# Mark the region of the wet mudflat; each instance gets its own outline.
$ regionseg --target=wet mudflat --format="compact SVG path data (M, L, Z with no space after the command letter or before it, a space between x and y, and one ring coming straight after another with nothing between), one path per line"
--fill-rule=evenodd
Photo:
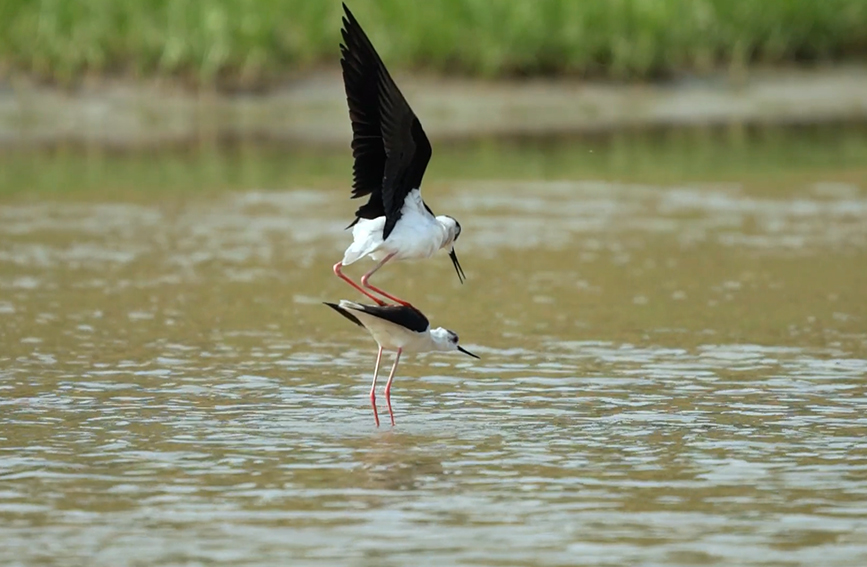
M415 302L435 324L454 329L480 362L452 354L404 358L392 393L398 427L375 428L366 396L376 351L373 341L320 303L356 296L329 271L348 241L344 228L353 211L342 170L284 185L245 183L228 189L167 191L171 178L145 177L155 190L10 191L0 202L0 561L7 565L744 565L860 565L867 561L867 172L859 165L833 163L761 174L714 170L675 181L656 174L645 180L583 176L569 169L524 177L438 172L428 188L433 209L455 215L464 227L457 249L470 281L461 287L445 254L428 262L397 264L376 275L380 285ZM42 171L82 182L73 167L65 177L55 155ZM550 154L568 157L570 148L557 147Z

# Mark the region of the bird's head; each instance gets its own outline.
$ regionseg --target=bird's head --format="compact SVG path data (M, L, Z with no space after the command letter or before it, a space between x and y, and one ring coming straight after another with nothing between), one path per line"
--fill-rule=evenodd
M466 278L458 260L456 254L454 247L454 243L461 234L461 226L456 219L447 215L441 215L436 217L437 221L445 228L445 234L441 248L450 247L449 256L462 283Z
M430 334L436 347L436 350L446 352L458 351L474 358L479 359L480 357L466 350L458 344L458 335L452 331L439 327L430 331Z
M455 218L447 215L440 215L435 218L442 226L445 230L444 238L441 247L444 248L452 244L457 240L461 233L461 226Z

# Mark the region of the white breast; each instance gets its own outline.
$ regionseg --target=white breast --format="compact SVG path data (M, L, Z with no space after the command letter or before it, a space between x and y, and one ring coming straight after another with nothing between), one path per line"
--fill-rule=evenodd
M414 188L407 196L401 210L401 217L387 239L383 243L382 236L385 224L385 216L374 219L360 219L353 228L353 242L344 254L343 265L349 265L369 254L377 262L394 252L394 260L425 259L431 257L439 250L445 238L445 229L425 208L419 190Z
M432 256L440 249L444 236L444 229L438 221L425 209L419 190L414 188L407 196L402 207L400 219L392 232L380 248L382 257L392 252L397 252L395 259L424 259Z

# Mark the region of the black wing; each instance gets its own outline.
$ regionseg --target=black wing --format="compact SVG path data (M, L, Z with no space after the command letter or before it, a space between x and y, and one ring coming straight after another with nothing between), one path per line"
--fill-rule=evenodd
M387 216L382 239L387 239L399 219L405 197L412 189L419 188L432 152L430 144L419 121L398 89L370 41L344 3L341 61L353 132L352 150L354 159L352 199L370 195L368 202L356 211L356 217L369 219Z
M368 314L390 322L415 332L424 333L429 329L429 322L425 315L417 309L411 306L397 305L376 306L359 304L362 311Z
M382 140L378 80L380 62L368 39L344 4L347 17L343 18L341 53L341 63L353 135L351 146L354 160L352 199L371 195L367 204L358 209L354 223L360 218L376 218L385 214L382 202L382 184L386 160L385 148ZM368 52L374 52L374 57L367 56Z

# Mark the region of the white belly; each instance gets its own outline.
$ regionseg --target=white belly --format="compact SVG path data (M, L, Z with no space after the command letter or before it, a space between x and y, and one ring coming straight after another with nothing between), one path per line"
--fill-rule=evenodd
M426 352L432 350L429 335L411 332L399 328L388 326L379 326L376 328L367 327L376 342L383 347L384 350L393 351L400 349L408 353Z
M405 349L412 341L407 333L391 333L386 330L379 330L375 331L371 330L371 333L374 339L384 350L395 351L399 349Z
M390 254L394 254L394 260L407 260L424 259L432 257L442 245L445 235L445 228L424 208L419 192L414 189L407 197L401 212L401 217L387 239L383 242L382 237L386 217L379 217L375 219L361 219L353 228L353 242L344 254L343 265L348 265L368 255L375 261L380 261Z
M413 211L408 214L403 214L386 241L382 243L372 255L374 260L380 260L389 254L395 253L395 259L404 260L423 259L430 258L439 250L443 236L442 228L436 220L428 215L422 215Z

